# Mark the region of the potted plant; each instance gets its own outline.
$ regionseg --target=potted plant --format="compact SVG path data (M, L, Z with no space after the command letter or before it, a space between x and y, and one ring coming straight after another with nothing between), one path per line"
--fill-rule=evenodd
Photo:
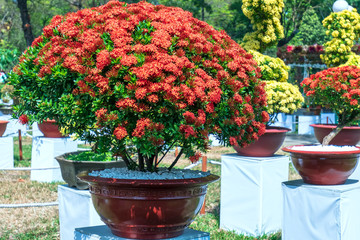
M325 70L312 75L308 78L305 78L301 84L307 96L311 98L318 104L333 110L338 116L338 124L327 136L323 137L322 144L323 148L317 146L313 149L305 147L289 147L282 149L291 153L293 164L303 178L305 182L316 184L340 184L344 183L354 170L356 166L358 157L360 153L360 147L351 146L346 146L342 147L328 146L332 141L345 127L350 125L359 117L360 111L359 98L360 100L360 69L354 66L344 66Z
M267 97L267 103L268 107L267 111L270 116L266 128L265 133L258 138L254 143L244 146L233 146L239 155L255 157L268 157L273 156L276 151L281 147L286 137L286 133L290 131L290 129L283 127L270 126L276 121L279 113L291 114L302 106L304 99L297 86L287 83L289 66L288 68L281 59L267 56L255 51L250 51L261 70L261 79L264 80L265 86L265 90Z
M250 143L263 133L268 119L263 84L259 79L260 72L252 56L244 50L223 31L219 32L209 25L192 17L191 13L175 8L142 2L128 5L117 1L111 1L102 6L54 17L49 26L44 27L44 32L23 55L10 79L22 101L16 109L17 114L34 115L42 119L54 119L65 132L94 144L93 150L101 153L108 152L121 157L127 166L127 173L146 173L156 178L175 174L174 166L183 154L195 162L201 155L197 152L205 152L208 147L208 135L213 134L226 145L240 145ZM166 238L180 235L199 210L204 199L207 184L216 180L217 176L197 172L189 179L152 180L127 179L123 176L108 175L103 173L84 174L79 177L88 182L95 207L114 234L128 238ZM177 156L166 170L158 168L174 145L182 147Z

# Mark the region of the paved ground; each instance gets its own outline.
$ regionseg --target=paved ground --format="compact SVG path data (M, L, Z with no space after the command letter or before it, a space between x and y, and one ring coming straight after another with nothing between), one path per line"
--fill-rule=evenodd
M318 143L314 135L304 135L292 134L288 134L285 139L283 146L299 145L303 145L310 144Z

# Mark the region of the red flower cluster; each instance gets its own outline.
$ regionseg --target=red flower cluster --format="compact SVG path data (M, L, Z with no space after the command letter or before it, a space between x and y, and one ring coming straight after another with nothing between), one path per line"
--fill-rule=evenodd
M300 85L304 88L305 95L313 98L316 103L327 107L334 110L339 113L346 113L348 114L360 108L359 102L360 100L360 69L355 66L346 66L342 67L331 68L312 75L308 78L305 78Z
M164 146L175 139L189 154L191 148L204 149L208 143L207 134L212 133L220 135L225 142L232 145L246 144L258 138L265 128L268 117L264 115L266 100L262 83L259 79L260 71L251 55L244 50L223 31L218 31L206 23L192 17L191 13L175 8L159 5L155 6L144 1L136 4L127 4L114 0L102 6L83 10L62 16L55 16L44 30L43 35L34 41L31 52L37 52L36 56L30 54L20 60L20 66L31 60L38 72L39 81L47 79L53 75L68 74L59 80L58 86L62 86L73 80L75 88L71 90L72 96L92 108L92 112L84 112L76 105L68 118L81 119L87 114L91 119L89 123L98 127L107 128L105 132L113 132L112 139L123 145L127 136L135 141L139 148L142 143L145 148L154 151L154 146ZM72 126L75 132L77 127Z
M24 125L28 123L29 121L29 119L27 115L23 114L24 115L21 115L18 119L20 123Z

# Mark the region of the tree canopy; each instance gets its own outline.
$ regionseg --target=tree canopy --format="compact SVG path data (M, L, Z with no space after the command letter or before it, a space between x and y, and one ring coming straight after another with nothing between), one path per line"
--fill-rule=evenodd
M0 48L16 49L21 52L27 47L32 40L41 34L42 28L48 24L51 18L55 15L63 15L69 12L85 8L93 7L105 4L109 0L66 0L62 1L54 0L0 0ZM290 43L303 44L309 44L312 42L323 43L322 39L324 35L319 23L331 13L332 0L284 0L285 5L281 17L281 22L284 28L284 38L277 44L280 46ZM223 29L235 40L240 43L247 32L252 32L253 28L248 18L245 17L242 8L243 0L147 0L151 3L179 7L191 12L196 17L212 25L217 29ZM348 0L349 4L356 8L360 8L360 2L357 0ZM129 3L139 2L141 0L122 0Z

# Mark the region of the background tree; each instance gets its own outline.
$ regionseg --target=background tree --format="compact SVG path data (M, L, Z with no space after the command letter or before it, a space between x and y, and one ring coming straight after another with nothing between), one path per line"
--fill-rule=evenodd
M322 25L320 20L317 14L314 9L315 8L310 8L304 13L302 21L300 26L298 35L296 36L300 41L302 45L312 45L317 44L322 45L326 42L328 38L326 35L325 29Z
M27 0L16 0L15 2L17 5L20 11L20 15L22 23L22 27L27 46L30 46L34 39L34 34L33 36L32 28L31 24L30 17L27 4Z

